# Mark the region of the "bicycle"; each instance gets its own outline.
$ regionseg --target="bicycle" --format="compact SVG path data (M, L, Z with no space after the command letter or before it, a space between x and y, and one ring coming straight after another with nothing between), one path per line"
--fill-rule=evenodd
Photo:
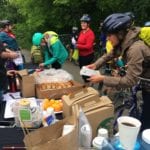
M121 91L121 93L118 93L120 94L116 96L116 99L114 103L115 106L117 102L115 102L121 98L119 97L123 98L122 100L122 104L117 106L116 106L115 110L115 114L113 126L114 131L112 132L116 133L117 131L117 118L123 115L123 114L134 117L138 119L140 119L142 110L141 107L142 103L141 102L143 101L139 100L138 101L137 92L140 91L141 91L141 86L140 81L139 83L130 89L130 93L126 91L125 92Z

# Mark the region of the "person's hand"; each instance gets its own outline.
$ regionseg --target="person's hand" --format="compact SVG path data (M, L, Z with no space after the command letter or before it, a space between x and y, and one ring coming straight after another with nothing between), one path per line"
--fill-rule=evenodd
M96 65L94 63L86 66L87 68L95 70L96 69Z
M93 83L98 83L103 81L104 80L104 76L102 75L94 75L89 78L87 80Z
M40 63L39 66L40 68L44 68L44 63Z
M17 71L15 70L8 70L7 72L7 76L14 76L12 75L17 74Z
M9 51L9 57L13 59L17 58L18 56L19 58L19 54L15 52L11 51L10 53Z

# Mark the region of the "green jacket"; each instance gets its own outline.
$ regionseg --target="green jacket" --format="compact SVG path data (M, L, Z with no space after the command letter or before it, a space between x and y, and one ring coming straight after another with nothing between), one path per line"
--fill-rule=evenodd
M44 66L46 66L52 64L57 61L62 65L66 60L68 56L68 53L66 49L63 45L61 41L58 39L59 40L55 40L57 41L51 45L50 45L46 48L44 50Z

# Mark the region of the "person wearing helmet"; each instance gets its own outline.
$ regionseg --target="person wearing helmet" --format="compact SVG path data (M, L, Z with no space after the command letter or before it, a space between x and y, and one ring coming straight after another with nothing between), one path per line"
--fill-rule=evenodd
M17 51L19 49L16 39L16 37L12 31L13 27L13 25L11 21L7 20L4 20L0 21L0 26L1 30L0 35L0 40L5 44L7 48L13 51Z
M45 47L43 48L44 54L44 62L39 64L39 67L43 68L44 67L49 67L50 64L52 68L59 69L61 68L63 64L66 60L68 56L68 53L66 49L63 45L58 36L58 34L53 31L48 31L46 32L45 32L42 39L41 38L41 43L42 47Z
M74 63L77 64L79 63L77 62L78 60L78 58L74 58L74 54L77 53L75 52L79 50L76 49L76 45L78 37L78 27L74 26L72 28L71 39L71 43L69 47L68 46L69 52L69 59L71 62L73 58Z
M93 69L97 69L101 67L104 63L116 57L121 56L127 65L127 68L126 73L124 76L116 77L112 77L108 76L100 75L91 76L88 80L93 83L96 83L103 82L103 84L107 86L121 88L125 88L134 86L138 82L140 77L148 79L150 79L150 48L146 43L145 45L144 41L139 38L139 34L142 28L133 26L133 24L130 16L123 13L116 13L109 16L104 20L102 29L105 34L107 35L107 39L111 41L112 44L114 49L113 50L110 54L107 54L98 59L95 63L91 64L86 67ZM142 126L142 130L148 128L150 128L150 115L149 117L150 111L150 100L149 102L150 94L150 87L147 86L143 84L142 87L142 94L144 103L143 104L143 110L141 118Z
M20 70L24 68L23 63L23 56L20 51L18 44L16 40L16 36L15 35L12 31L13 27L13 23L9 20L1 20L0 23L0 29L1 27L0 34L0 40L1 40L3 44L8 50L18 52L19 57L20 55L19 60L20 60L19 65L17 61L18 60L8 60L7 63L7 67L10 71L10 69L15 69ZM22 60L22 64L21 62Z
M79 67L82 68L82 67L92 63L94 59L94 47L95 35L91 28L90 27L91 18L90 17L88 14L84 14L80 19L81 25L81 29L82 29L80 33L79 34L79 35L76 46L79 51ZM85 76L82 76L82 77L84 81L85 82L89 82L87 81Z
M35 66L35 67L41 63L43 62L43 55L41 47L41 41L43 37L43 34L38 32L37 32L33 34L32 39L31 55L31 57L32 62Z

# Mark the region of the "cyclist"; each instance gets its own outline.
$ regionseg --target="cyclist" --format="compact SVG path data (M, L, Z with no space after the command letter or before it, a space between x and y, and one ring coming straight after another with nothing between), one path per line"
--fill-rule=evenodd
M48 31L44 33L42 37L41 35L41 45L44 46L45 46L44 51L44 62L39 64L39 67L43 68L44 67L49 67L50 64L52 66L52 68L59 69L63 66L62 65L66 60L68 56L68 53L66 49L60 40L57 33L56 33L52 31Z
M35 65L40 65L38 64L43 62L43 55L40 43L41 43L41 37L43 37L43 34L38 32L37 32L33 34L32 39L31 55L31 58L33 65L37 66Z
M79 52L79 67L82 68L82 66L88 65L89 64L93 62L94 58L94 43L95 37L94 33L90 27L91 18L90 17L88 14L84 14L81 18L80 20L81 24L81 29L82 29L80 33L79 34L79 35L76 46L78 48ZM87 82L86 77L83 76L82 79L83 77L84 82Z
M72 28L71 41L71 43L69 49L69 54L70 52L69 56L69 60L72 61L73 54L75 49L76 49L76 45L78 37L78 27L74 26ZM76 61L79 61L77 60L74 61L76 62L74 63L78 63ZM73 59L74 59L74 58L73 57Z
M12 31L13 25L13 23L11 21L7 20L3 20L1 21L0 22L1 31L0 34L0 40L5 44L7 48L13 51L18 51L19 48L16 40L16 37Z
M6 48L12 51L18 51L20 50L16 40L16 36L15 35L12 31L14 25L13 24L10 20L1 20L0 23L0 29L1 27L0 34L0 39L3 43ZM12 60L8 60L10 61L7 61L7 68L10 69L15 69L19 70L23 69L23 62L20 64L15 64ZM22 60L22 56L20 54L20 56Z
M92 83L96 83L103 82L104 85L108 86L121 88L134 86L138 81L140 76L144 78L146 78L150 79L150 47L143 42L145 41L140 40L139 35L141 28L133 26L133 24L132 20L130 16L124 13L116 13L107 17L104 21L102 29L103 31L107 36L108 40L110 40L114 48L112 52L103 56L96 61L96 62L92 64L87 66L88 67L92 69L96 69L100 67L107 61L108 61L117 56L122 56L122 57L125 61L127 65L126 75L121 77L112 77L108 76L100 75L91 76L88 80L92 82ZM150 88L145 86L146 87L142 87L143 105L143 110L141 119L142 125L142 130L148 128L150 128L150 117L149 115L150 111L149 106L150 108L150 103L149 99L150 95Z
M78 37L78 27L74 26L72 27L72 31L71 44L71 48L73 49L77 48L75 47Z

